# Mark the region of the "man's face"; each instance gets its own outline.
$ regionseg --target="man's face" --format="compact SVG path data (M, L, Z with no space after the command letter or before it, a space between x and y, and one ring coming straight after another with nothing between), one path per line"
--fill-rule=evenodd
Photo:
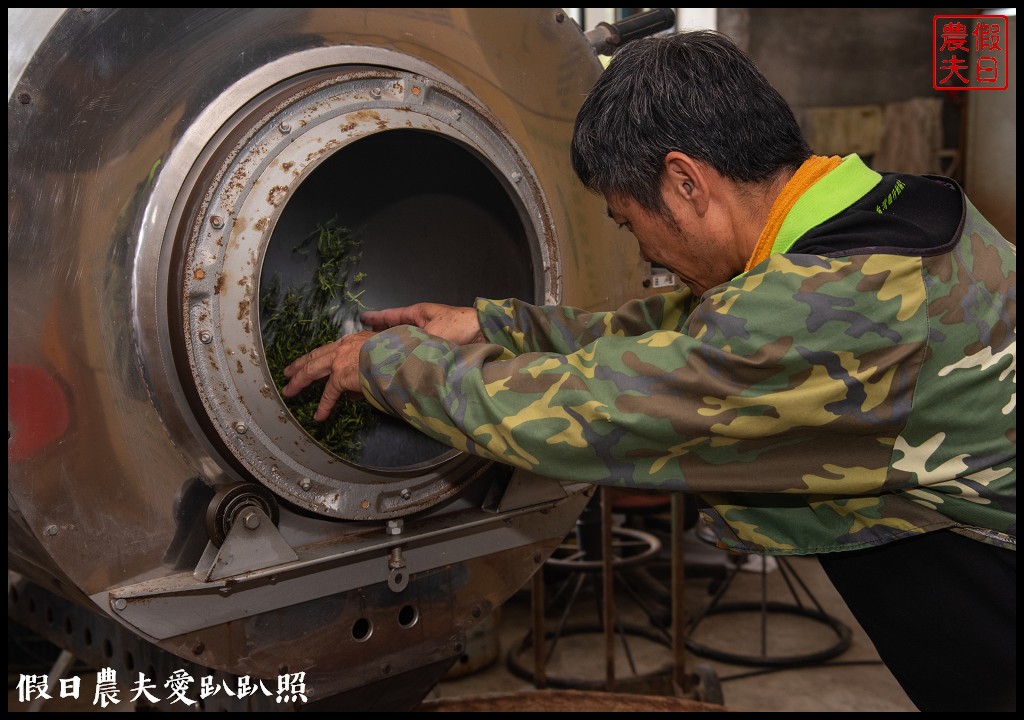
M721 247L716 248L714 227L707 217L698 217L682 203L674 202L669 192L666 196L667 213L657 213L646 210L630 198L606 196L609 217L635 236L644 259L674 272L682 283L687 286L698 296L703 294L706 290L732 278L736 274L725 264Z

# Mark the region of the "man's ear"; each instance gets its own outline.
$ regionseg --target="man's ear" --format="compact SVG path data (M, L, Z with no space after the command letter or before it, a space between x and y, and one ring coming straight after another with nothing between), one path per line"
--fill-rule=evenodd
M679 151L670 151L663 160L664 176L664 188L667 198L690 205L697 217L703 217L707 211L710 200L707 168L704 164Z

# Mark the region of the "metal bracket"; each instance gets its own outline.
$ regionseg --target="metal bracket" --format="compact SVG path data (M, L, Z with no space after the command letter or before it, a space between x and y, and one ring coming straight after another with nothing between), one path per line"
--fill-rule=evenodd
M238 522L233 523L223 543L218 548L213 542L209 542L193 574L194 578L201 582L211 582L274 566L296 561L298 556L281 534L269 517L259 507L249 506L242 511Z
M512 475L504 488L500 497L490 497L484 504L484 509L496 513L503 513L549 503L557 502L564 499L567 495L565 488L557 481L518 468Z

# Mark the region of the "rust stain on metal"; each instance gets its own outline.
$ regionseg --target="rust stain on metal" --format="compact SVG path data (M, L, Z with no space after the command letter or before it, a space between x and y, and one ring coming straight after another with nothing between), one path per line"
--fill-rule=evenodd
M254 225L254 229L259 232L265 231L269 224L269 219L264 217L258 220Z
M205 276L205 271L201 268L197 268L194 272L193 276L195 280L202 280Z
M364 499L361 503L360 505L362 509L369 509L370 505L369 499L368 501Z
M247 316L243 321L243 331L247 334L251 334L251 323Z
M260 394L265 398L271 398L271 393L270 388L265 385L260 388Z
M350 122L339 126L339 131L346 133L350 132L357 127L357 123L353 122Z
M217 295L221 293L225 286L226 282L226 278L224 273L218 273L217 281L216 281L214 289L214 294Z
M240 360L236 360L236 373L239 374L244 374L244 368L241 361Z
M275 207L282 203L288 193L289 188L283 185L273 186L269 192L267 198L268 203Z
M355 122L379 122L383 119L376 111L369 109L358 110L353 116Z
M412 89L412 93L414 96L418 96L421 94L421 90L418 86L414 86Z
M241 320L248 315L249 310L251 301L247 298L240 301L238 307L238 312L237 319Z
M294 162L293 161L289 161L284 163L281 165L282 170L286 172L290 171L294 166Z
M332 138L316 151L307 155L306 162L308 164L317 159L329 153L341 144L338 140Z
M248 228L248 223L246 219L242 217L234 217L232 220L232 226L240 232Z

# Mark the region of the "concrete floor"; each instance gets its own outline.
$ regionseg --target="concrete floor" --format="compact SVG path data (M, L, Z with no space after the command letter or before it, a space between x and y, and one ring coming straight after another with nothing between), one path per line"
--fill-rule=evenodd
M820 604L822 612L849 630L849 647L834 657L820 660L839 644L839 631L819 620L786 612L768 612L764 626L760 612L715 613L705 617L689 639L704 651L704 657L687 650L683 657L683 674L701 680L685 696L699 698L719 691L727 709L753 711L917 712L914 706L878 658L877 653L814 558L793 558L788 563ZM427 701L450 701L500 693L525 693L537 690L530 681L512 673L507 662L509 651L520 647L531 625L530 592L526 588L511 599L478 632L461 668L457 665ZM559 677L571 687L585 689L606 679L605 639L600 633L562 636L546 668L548 675ZM761 558L753 558L738 572L719 602L760 604L763 588L769 602L792 604L793 598L778 566L771 558L760 573ZM637 672L632 670L621 642L617 643L615 676L620 685L653 684L647 676L672 667L671 647L632 634L626 639ZM721 587L719 579L695 576L687 578L683 590L688 616L698 614L712 600L712 591ZM690 538L686 547L690 576L719 567L728 568L731 558ZM565 625L598 620L596 596L587 580ZM616 592L616 609L625 622L654 628L624 589ZM760 665L739 664L706 657L708 652L722 651L731 659L739 655ZM779 668L766 663L808 655L811 664ZM545 597L549 599L563 577L547 572ZM532 648L515 654L528 673L532 670ZM549 634L558 624L558 614L549 614L545 622ZM808 596L799 591L800 598L809 608Z

